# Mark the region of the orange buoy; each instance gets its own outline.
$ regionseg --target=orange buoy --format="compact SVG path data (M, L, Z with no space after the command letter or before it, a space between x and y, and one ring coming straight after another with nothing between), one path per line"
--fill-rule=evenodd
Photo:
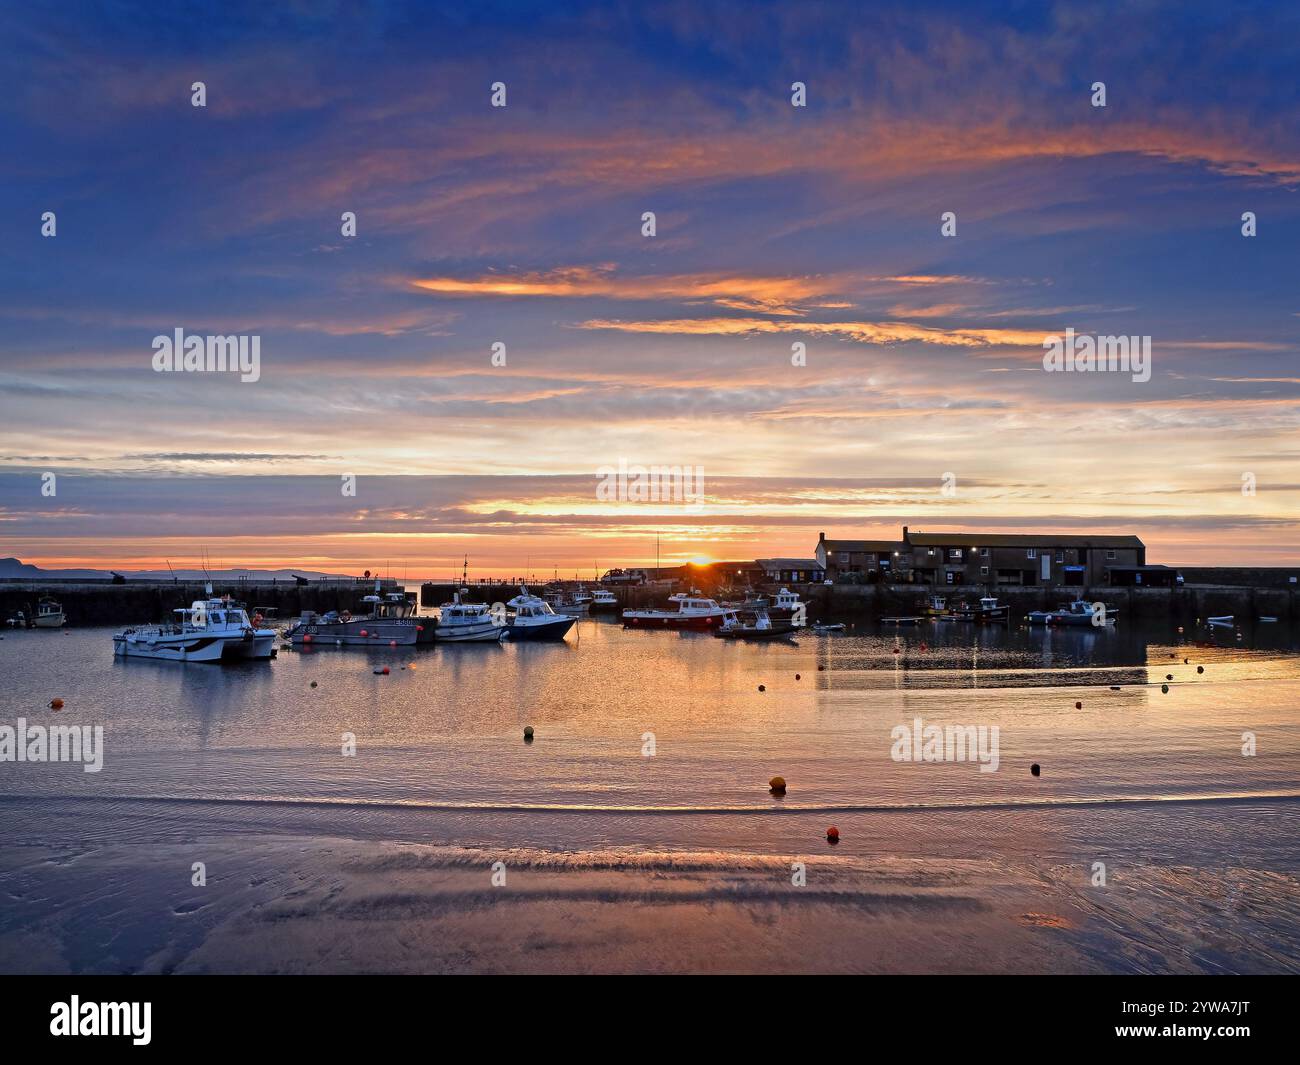
M835 826L829 826L826 831L826 837L828 841L833 844L838 843L839 839L839 829Z
M769 782L769 788L772 794L785 794L787 785L785 779L780 776L774 776Z
M49 706L52 710L57 711L61 710L64 705L64 701L60 698L55 698L50 701Z
M383 675L390 675L390 669L388 666L384 666L381 671Z
M1039 763L1033 763L1030 768L1031 774L1036 777L1040 777L1041 769Z

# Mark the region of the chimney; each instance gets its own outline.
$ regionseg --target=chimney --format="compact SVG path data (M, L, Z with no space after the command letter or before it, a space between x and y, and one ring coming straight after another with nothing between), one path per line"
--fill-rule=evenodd
M824 542L825 540L825 536L824 531L819 532L819 543Z
M902 537L904 541L908 540L909 531L908 526L904 525L902 528Z

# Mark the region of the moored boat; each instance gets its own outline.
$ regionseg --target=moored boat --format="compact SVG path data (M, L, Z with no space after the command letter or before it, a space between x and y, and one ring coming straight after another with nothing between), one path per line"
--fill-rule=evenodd
M440 611L436 633L436 643L485 642L497 643L506 638L510 630L503 621L499 622L486 604L464 602L461 595L469 593L464 587L460 592L453 593L453 602L443 604Z
M521 586L519 595L511 599L507 605L510 610L507 619L510 642L521 640L562 640L577 620L574 616L557 614L545 600L529 593L526 586Z
M214 663L269 659L274 655L275 630L255 627L242 607L226 597L194 601L190 607L173 610L178 619L170 625L131 627L113 636L115 655L181 662Z
M341 646L408 646L420 643L432 643L436 635L436 620L416 617L416 605L402 592L390 592L381 596L377 582L375 593L363 597L358 614L354 615L349 611L329 611L323 614L307 611L285 631L285 637L295 644L330 643Z
M714 637L747 640L788 639L795 635L796 627L791 621L772 620L767 613L759 612L753 625L747 624L742 621L737 611L727 611L723 621L714 631Z
M1025 618L1032 625L1039 624L1053 626L1065 626L1074 627L1093 626L1100 627L1107 624L1113 624L1117 618L1119 609L1103 605L1104 611L1095 613L1093 604L1083 600L1076 600L1054 611L1031 611Z
M944 620L977 623L1009 622L1009 606L999 604L997 597L981 597L975 607L963 602L957 604L940 616Z
M712 629L722 624L728 611L712 599L679 593L669 596L670 609L624 610L622 615L624 626L632 628L687 629Z
M786 587L781 587L767 608L767 612L772 619L788 619L795 618L802 620L806 613L806 607L797 592L792 592Z
M40 599L31 625L36 628L60 628L67 622L61 604L49 596Z
M589 613L593 614L604 613L617 613L620 607L618 599L613 593L603 588L593 589Z

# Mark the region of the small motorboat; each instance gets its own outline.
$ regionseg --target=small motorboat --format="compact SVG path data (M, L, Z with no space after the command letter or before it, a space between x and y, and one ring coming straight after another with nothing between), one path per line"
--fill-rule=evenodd
M1029 624L1038 625L1083 627L1092 626L1100 627L1115 623L1119 610L1104 604L1102 613L1094 611L1094 604L1083 600L1076 600L1054 611L1032 611L1025 616Z
M435 638L437 643L464 642L488 642L499 643L508 636L510 630L503 620L499 622L486 604L463 602L462 595L468 595L468 588L462 588L460 592L453 593L453 601L441 607Z
M806 613L806 607L797 592L793 592L782 586L765 610L772 619L802 619Z
M815 635L827 635L837 633L842 633L846 631L846 625L842 623L827 623L815 622L810 626Z
M592 614L607 613L617 613L620 606L618 599L612 592L603 588L596 588L591 594L591 600L588 612Z
M62 605L49 596L39 599L32 623L32 627L54 629L63 627L66 621Z
M947 600L945 596L937 595L931 595L927 604L926 615L933 617L944 615L947 611Z
M909 626L918 625L927 619L922 616L896 616L894 617L882 617L880 620L883 625L892 626Z
M1230 628L1234 626L1235 620L1235 615L1225 615L1227 616L1209 617L1206 620L1209 627L1225 627Z
M506 606L512 611L507 618L510 642L522 640L562 640L577 620L576 616L557 614L545 600L529 593L525 585L521 585L519 595L511 599Z
M978 600L978 605L973 607L963 602L957 604L941 616L944 620L977 623L1009 622L1009 606L1000 605L996 597L983 597Z
M792 622L784 620L773 621L766 612L758 612L754 625L747 624L742 621L737 611L728 611L725 620L714 632L714 636L720 638L750 640L783 639L793 638L797 628Z

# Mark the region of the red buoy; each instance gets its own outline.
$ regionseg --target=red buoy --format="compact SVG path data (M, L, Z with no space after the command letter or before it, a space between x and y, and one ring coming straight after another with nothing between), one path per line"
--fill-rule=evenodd
M57 711L61 710L64 705L64 701L60 698L55 698L50 701L49 706L52 710Z
M303 638L305 643L310 643L313 638L311 634L305 634Z
M397 641L395 640L390 640L390 647L394 647L393 648L397 647Z
M839 829L835 826L829 826L826 831L826 837L829 843L837 843L839 840Z
M360 636L362 637L366 637L369 635L368 634L367 630L361 630L360 632Z

